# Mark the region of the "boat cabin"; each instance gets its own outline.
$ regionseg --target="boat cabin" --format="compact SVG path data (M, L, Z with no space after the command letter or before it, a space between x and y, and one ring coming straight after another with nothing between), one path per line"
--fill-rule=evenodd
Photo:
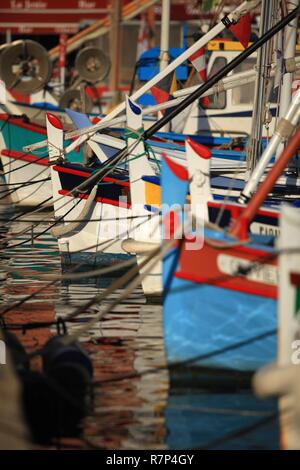
M204 108L200 100L192 106L184 127L182 132L192 134L210 131L217 134L229 134L233 136L237 134L246 136L250 134L253 106L255 82L251 82L216 94L209 97L209 105ZM225 40L212 40L207 44L208 59L207 66L208 78L216 73L228 63L240 54L244 50L242 45L238 42ZM278 88L274 89L274 79L272 78L270 89L270 103L269 110L273 117L269 127L264 126L263 136L267 137L268 133L272 134L274 127L278 97ZM238 73L255 68L256 64L256 53L254 53L235 68L230 74ZM296 53L300 53L300 45L296 45ZM294 77L294 82L298 83L297 77Z

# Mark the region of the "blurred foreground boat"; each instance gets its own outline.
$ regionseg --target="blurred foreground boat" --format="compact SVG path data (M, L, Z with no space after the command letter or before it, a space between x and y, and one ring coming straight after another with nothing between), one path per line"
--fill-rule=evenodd
M300 295L300 249L299 245L300 235L300 210L286 206L282 209L281 224L281 232L278 244L279 250L279 272L280 278L279 289L279 298L277 312L278 342L276 363L270 364L258 371L254 377L253 387L257 395L261 398L279 397L280 444L282 449L289 450L300 450L300 410L299 405L300 383L299 333Z

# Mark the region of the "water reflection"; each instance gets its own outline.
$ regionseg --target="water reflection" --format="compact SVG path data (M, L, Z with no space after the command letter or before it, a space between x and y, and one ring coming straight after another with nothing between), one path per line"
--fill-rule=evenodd
M278 448L277 424L272 417L276 409L276 402L259 402L250 392L230 393L216 393L170 384L170 378L166 367L163 343L162 324L162 310L160 306L147 304L139 288L81 337L81 342L92 358L94 369L94 403L92 413L83 424L84 441L65 441L64 445L73 448L86 446L86 439L93 445L109 449L220 448ZM48 232L33 240L31 233L19 234L29 224L18 221L10 222L11 212L1 211L0 237L7 240L0 257L0 293L2 304L8 304L18 301L42 288L38 295L18 307L14 307L5 317L7 324L16 325L35 322L54 321L58 316L64 318L89 299L102 292L112 282L112 278L87 278L83 275L80 281L65 281L50 285L41 275L62 273L61 261L56 241ZM55 326L16 332L28 352L42 346L56 331ZM121 294L119 289L102 302L85 311L67 326L70 334ZM48 220L53 214L37 213L35 217L37 221ZM33 236L46 229L49 225L46 221L34 229Z
M236 449L240 450L247 449L277 449L279 441L277 415L276 411L277 405L275 400L263 401L257 399L248 391L241 391L233 393L229 393L200 390L178 388L174 387L170 389L168 404L166 411L166 424L169 430L167 440L168 447L172 449L184 449L188 448L201 449L222 449L229 450Z

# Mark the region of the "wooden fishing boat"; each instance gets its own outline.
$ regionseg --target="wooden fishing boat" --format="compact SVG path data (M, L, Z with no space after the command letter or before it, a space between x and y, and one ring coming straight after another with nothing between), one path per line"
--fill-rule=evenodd
M34 154L23 151L25 146L39 142L41 138L45 138L47 133L45 128L41 125L29 121L23 117L14 117L4 114L0 114L0 157L7 189L2 191L3 196L9 195L13 203L25 206L36 206L52 196L48 156L46 147L41 148L39 152ZM82 149L70 152L70 158L75 162L83 161ZM66 141L66 146L70 143Z
M102 186L99 204L100 209L93 219L86 217L94 205L92 187L97 181L97 175L103 172L110 173L112 166L116 169L116 164L120 163L123 150L120 141L118 151L114 154L93 173L92 182L89 184L91 171L85 172L66 164L52 166L52 177L54 192L54 199L60 196L59 200L63 207L54 204L56 218L63 220L66 226L56 232L60 239L60 246L66 245L62 250L70 254L83 250L88 251L88 247L94 247L109 241L114 244L119 254L120 245L112 240L112 236L103 233L108 231L109 227L100 235L100 229L106 225L102 213L105 207L110 209L111 218L108 213L108 219L114 219L118 218L116 213L115 206L120 210L120 202L115 200L120 196L121 190L115 187L116 179L112 181L101 181L94 189L96 194ZM134 157L129 159L129 180L131 171L136 174L136 179L139 183L137 198L131 187L131 197L140 203L145 202L144 191L144 183L142 179L143 174L148 173L151 178L155 177L153 169L149 164L145 154L145 149L142 144L140 155L129 152ZM56 119L50 118L56 123L52 129L48 118L50 137L48 138L50 159L54 162L60 157L63 146L63 132L61 124ZM155 124L144 133L146 138L150 137L178 112L200 95L203 88L209 88L210 84L205 84L189 96L178 107L179 109L162 118L160 122ZM142 111L132 100L127 100L127 119L134 123L129 127L134 129L135 139L139 136L142 123ZM289 15L241 55L241 59L248 56L262 44L295 15L295 11ZM104 183L111 183L115 193L115 197L108 197L108 190L104 193L103 187ZM227 73L234 66L236 58L232 64L214 77L213 81L217 82L219 78ZM89 197L85 192L73 191L78 186L88 190ZM124 218L133 212L126 212L131 207L125 206ZM84 206L80 200L88 199ZM141 215L147 216L144 207ZM149 233L144 241L148 241ZM96 138L95 143L101 143ZM123 178L121 188L125 183ZM124 248L121 244L121 253ZM143 143L138 142L138 147ZM133 216L139 217L140 213ZM143 242L143 238L137 241ZM69 180L72 176L73 182ZM147 236L145 231L143 237ZM114 110L115 115L119 114ZM87 132L91 132L88 128Z
M0 124L2 121L2 130L0 138L0 156L3 167L8 170L3 172L8 188L7 192L11 193L11 199L13 203L28 206L38 205L42 201L51 196L51 189L49 181L50 171L46 168L49 163L47 153L47 142L44 138L47 133L41 121L37 123L22 116L16 117L5 114L0 114ZM110 136L106 138L104 134L97 136L100 142L89 141L89 146L96 154L100 161L104 161L126 145L124 138L124 129L108 129ZM222 150L214 149L212 165L216 171L230 171L239 166L241 171L245 171L245 154L239 150ZM161 155L167 147L175 158L184 160L184 146L170 143L170 139L182 140L182 134L168 136L168 144L161 141L167 137L165 134L157 134L154 140L150 142L152 160L161 159ZM64 122L64 127L67 131L69 126L66 122L65 115L69 121L74 123L78 129L91 125L90 117L67 109L62 113L52 113ZM201 142L206 142L213 146L223 145L231 147L231 139L200 136L196 139ZM73 163L83 163L84 148L80 145L68 153L68 159ZM66 149L71 141L67 139L65 143ZM111 137L111 133L121 136L118 138ZM241 141L238 145L244 145Z
M226 233L207 228L200 244L197 236L187 237L177 244L169 255L164 259L163 268L164 296L164 332L167 357L170 364L180 362L187 368L208 367L216 369L232 370L252 372L275 357L276 345L276 313L278 274L277 263L277 250L272 246L265 245L260 238L253 236L248 240L247 229L250 221L259 204L267 196L271 182L280 174L281 168L277 165L255 195L246 211L238 220L230 232ZM174 172L166 160L165 168L166 188L170 188L175 182L187 191L188 180L180 168ZM299 127L282 154L282 160L289 159L299 144L300 132ZM170 208L176 202L183 203L174 192L166 190L162 194Z
M65 226L54 230L59 242L59 246L64 258L70 262L78 257L78 251L88 253L99 253L99 259L105 260L101 253L113 255L113 259L117 257L123 257L127 254L136 254L138 263L142 264L146 252L152 248L154 243L160 243L161 239L160 222L158 214L153 213L153 209L157 210L160 206L160 185L153 189L157 177L147 158L143 143L132 151L128 163L128 170L125 168L113 171L98 184L95 194L89 184L88 194L85 189L81 192L71 193L76 187L87 184L89 178L99 170L78 165L56 161L62 145L63 132L61 122L54 116L48 115L49 154L55 163L51 168L53 187L53 198L59 202L54 203L56 220L63 219ZM211 221L215 221L220 210L224 211L221 221L221 226L226 226L231 218L236 217L243 210L241 205L228 203L225 207L212 199L209 185L202 195L190 193L204 204L208 204ZM211 152L199 144L189 142L187 146L188 161L191 157L190 153L196 152L196 160L201 163L200 167L201 174L206 176L206 183L202 182L202 191L209 179L209 164ZM149 297L159 297L162 291L161 264L159 263L143 282L144 293ZM141 109L128 98L127 107L128 125L133 132L141 127ZM270 230L277 226L278 212L269 208L263 208L258 213L254 223L263 223L270 226ZM134 143L134 138L130 137L127 143L129 147ZM144 176L144 171L148 173L147 177Z
M89 183L92 175L96 176L99 169L84 167L80 165L60 163L56 161L63 145L63 131L59 118L48 113L47 121L49 152L50 161L56 162L51 167L55 216L64 221L64 226L55 228L53 232L58 238L60 251L70 260L73 253L80 251L94 254L99 252L103 263L106 253L111 260L129 255L121 248L122 240L127 237L139 221L131 218L133 201L130 192L130 186L143 184L141 177L145 169L150 173L155 174L148 160L143 143L140 144L140 157L131 156L128 163L129 170L120 168L112 169L109 175L99 182ZM140 128L140 117L133 112L135 105L128 100L127 111L129 123L137 119ZM137 125L133 122L132 127L136 129ZM78 188L75 193L73 188ZM138 194L142 193L139 189Z
M215 221L219 212L222 212L222 224L227 225L234 214L235 218L242 211L242 206L230 202L224 207L214 200L209 180L211 152L200 145L190 140L187 144L187 160L191 179L200 177L200 182L191 185L191 191L195 201L199 197L203 203L208 205L211 221ZM98 199L100 211L97 212L98 229L87 222L80 226L79 219L82 209L82 204L71 210L78 221L75 234L70 230L67 238L61 239L60 246L65 245L64 251L70 255L82 248L88 251L89 245L94 252L95 247L112 239L107 235L99 239L100 228L104 224L102 212L103 207L115 206L119 207L118 199L121 193L115 189L119 181L115 178L111 182L115 191L114 196L107 197L110 191L102 192L102 198ZM159 179L145 156L145 149L143 145L139 154L132 152L128 171L136 175L133 181L143 179L140 183L130 188L131 200L136 200L131 211L131 203L127 208L134 217L140 217L140 209L134 210L140 203L150 210L150 216L153 206L160 207L160 200ZM59 172L59 178L53 178L54 197L67 194L91 176L92 170L86 171L82 168L77 168L64 164L54 166L53 170ZM142 252L150 248L144 245L150 240L157 244L160 240L160 232L155 228L155 237L145 230L141 237L127 237L132 239L130 243L114 244L113 254L127 252L136 253L139 259L143 260ZM250 229L254 233L265 231L267 235L275 235L278 222L278 209L271 208L270 204L258 213ZM133 101L127 99L127 111L128 127L135 130L137 135L142 126L142 111ZM144 290L147 295L159 295L162 289L161 282L161 269L158 265L153 274L153 280L150 275L144 282ZM284 137L278 129L271 140L269 146L264 152L262 160L266 166L271 160L272 154ZM62 149L62 124L57 124L58 129L53 135L55 139L50 150L56 160L60 155L61 150L53 153L53 148ZM298 123L298 92L291 106L291 111L286 117L292 128ZM117 150L113 148L116 142L121 151L123 147L121 140L111 139L110 152L110 158L115 158ZM66 206L65 211L56 212L56 217L65 217L66 223L69 211ZM121 188L128 184L128 175L126 184L126 167L122 172ZM282 202L282 184L273 187L278 191ZM121 217L110 209L111 219ZM86 194L77 194L77 198L87 198ZM143 209L143 215L147 217L147 212ZM258 182L262 174L261 168L259 174ZM127 217L127 211L125 211L122 217ZM143 175L149 168L147 176ZM294 196L297 196L297 185ZM133 229L125 231L133 233ZM89 237L85 237L85 233L89 233ZM89 243L81 242L89 239ZM74 121L79 117L73 116ZM229 192L227 187L226 197ZM73 220L71 215L68 220ZM274 200L270 200L273 205ZM268 239L263 242L268 243ZM140 158L144 154L144 158ZM98 220L102 217L102 221Z

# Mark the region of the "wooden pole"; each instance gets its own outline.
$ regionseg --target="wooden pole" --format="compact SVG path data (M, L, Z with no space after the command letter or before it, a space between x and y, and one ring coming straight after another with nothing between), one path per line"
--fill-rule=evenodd
M111 0L111 16L110 43L110 57L112 66L111 69L109 83L109 88L113 93L112 105L114 106L118 104L120 100L119 86L120 66L120 47L121 43L120 39L121 35L121 0Z
M170 16L171 0L163 0L162 3L161 29L160 53L160 72L164 70L168 66L169 62L169 46L170 24ZM170 132L170 122L161 129L161 132ZM158 116L159 119L164 115L159 111Z
M60 82L61 86L60 90L61 94L64 92L65 88L66 68L66 49L67 35L65 34L61 34L59 38L59 59L58 63L60 74Z

